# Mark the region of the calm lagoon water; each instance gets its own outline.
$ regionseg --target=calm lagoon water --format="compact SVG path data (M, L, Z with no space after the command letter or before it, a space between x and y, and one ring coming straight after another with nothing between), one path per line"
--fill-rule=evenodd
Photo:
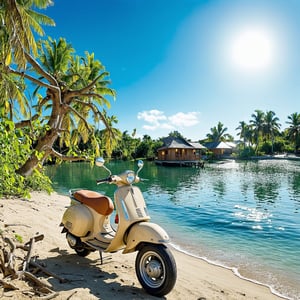
M248 162L226 161L214 164L206 164L204 169L193 168L157 166L151 162L146 162L140 176L149 180L139 184L144 194L152 220L167 230L175 247L185 252L231 269L239 276L268 285L272 291L291 299L300 299L300 161L276 160L261 160ZM54 184L54 189L60 193L67 194L70 188L84 188L97 190L108 195L113 198L114 186L104 185L97 186L94 180L108 176L104 169L95 167L91 168L89 164L83 163L71 163L48 167L47 171ZM115 174L128 169L136 170L136 163L113 161L105 164Z

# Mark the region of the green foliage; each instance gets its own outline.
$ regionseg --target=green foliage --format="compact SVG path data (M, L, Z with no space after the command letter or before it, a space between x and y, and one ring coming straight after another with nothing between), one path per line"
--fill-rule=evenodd
M24 181L25 185L28 189L28 190L41 191L45 191L50 194L53 191L52 184L51 180L44 174L44 169L38 169L40 170L35 169L32 174L31 176L25 177Z
M154 142L149 135L144 135L143 138L143 140L137 145L136 150L136 157L146 158L150 159L154 159L155 157L155 144Z
M8 120L2 120L0 123L0 166L1 164L0 173L0 197L7 195L10 195L26 197L30 197L30 190L44 190L50 192L51 190L51 186L49 178L44 175L41 169L36 169L33 175L27 178L24 177L16 173L16 171L32 153L31 147L32 141L29 135L20 129L16 129L13 122Z
M21 235L17 234L15 234L15 238L19 243L23 243L23 239Z
M220 122L218 122L217 126L215 126L209 130L211 130L211 133L208 133L207 136L208 141L214 142L225 141L232 141L233 139L233 137L226 133L225 133L228 129Z
M249 147L246 147L242 149L239 153L239 157L245 159L255 155L255 152L253 148Z
M288 116L288 121L285 123L289 124L289 129L288 127L285 133L289 141L292 141L290 142L294 143L294 150L296 153L299 147L300 149L300 114L296 112Z
M175 131L170 132L169 135L170 136L176 138L180 138L185 139L185 138L180 132L175 130Z
M262 143L260 147L259 146L259 151L263 153L264 154L272 154L272 145L270 141L269 141Z
M275 139L273 146L274 153L281 153L288 152L292 152L292 144L290 148L289 145L289 141L285 139L281 136L277 136Z

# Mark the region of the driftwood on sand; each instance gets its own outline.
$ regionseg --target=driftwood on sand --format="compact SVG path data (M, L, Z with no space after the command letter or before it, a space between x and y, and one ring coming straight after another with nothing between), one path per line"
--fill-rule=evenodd
M39 271L47 275L58 279L60 283L68 281L49 271L41 263L37 262L37 256L33 256L33 250L36 242L43 240L44 237L41 233L33 237L27 242L24 245L17 242L11 237L1 235L0 242L0 287L2 287L3 291L2 293L8 292L12 290L20 290L25 294L39 297L41 299L51 299L57 296L57 292L53 291L51 285L47 281L43 280L36 276Z

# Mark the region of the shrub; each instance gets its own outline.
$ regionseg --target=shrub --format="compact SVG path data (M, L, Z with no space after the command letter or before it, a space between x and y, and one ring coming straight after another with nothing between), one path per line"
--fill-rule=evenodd
M35 190L43 190L49 192L52 190L51 183L48 177L44 174L42 169L36 170L32 176L26 178L16 173L16 171L26 160L31 153L31 139L29 135L24 133L22 129L16 129L13 122L8 120L2 120L0 123L0 166L1 164L0 173L0 197L5 196L15 196L30 197L30 191Z

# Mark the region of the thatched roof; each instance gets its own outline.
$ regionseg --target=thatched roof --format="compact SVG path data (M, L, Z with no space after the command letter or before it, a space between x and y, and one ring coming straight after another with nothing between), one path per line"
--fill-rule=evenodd
M157 150L172 149L205 149L206 147L197 142L189 142L184 139L180 138L170 137L168 137L163 139L164 145L160 148Z

